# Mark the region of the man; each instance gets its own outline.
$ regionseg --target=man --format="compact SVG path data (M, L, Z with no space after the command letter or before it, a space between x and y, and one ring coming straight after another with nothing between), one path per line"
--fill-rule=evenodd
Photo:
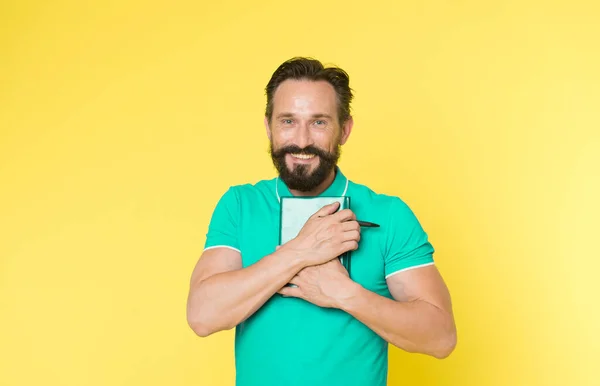
M456 332L449 293L433 262L433 248L413 213L398 197L375 193L367 187L349 180L337 165L341 145L346 143L353 127L350 106L352 98L348 75L340 68L324 68L318 60L295 58L284 63L276 70L266 88L267 98L265 125L278 177L256 183L232 186L220 199L211 218L204 251L192 274L187 310L188 323L196 334L203 337L235 327L236 384L240 386L344 385L383 386L387 380L388 343L410 352L445 358L453 351L456 343ZM324 206L308 220L296 238L279 247L278 241L280 198L290 196L351 196L352 209L339 210L338 203ZM336 257L351 250L351 277ZM381 227L360 229L357 219L377 222Z

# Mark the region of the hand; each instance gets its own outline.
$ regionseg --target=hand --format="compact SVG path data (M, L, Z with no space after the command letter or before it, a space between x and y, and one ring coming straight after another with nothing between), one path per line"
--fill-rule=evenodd
M349 277L348 273L337 258L323 264L304 268L289 282L297 287L284 287L277 292L286 297L294 297L301 298L314 304L321 307L333 308L337 308L340 301L352 295L352 290L354 283Z
M360 238L360 227L353 212L348 209L342 210L336 213L339 206L339 202L335 202L323 207L309 218L302 228L297 236L281 247L293 251L303 257L306 266L317 265L327 262L339 256L348 251L357 249Z

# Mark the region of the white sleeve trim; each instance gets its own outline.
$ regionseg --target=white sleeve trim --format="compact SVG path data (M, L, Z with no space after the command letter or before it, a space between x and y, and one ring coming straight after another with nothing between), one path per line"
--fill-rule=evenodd
M434 262L429 262L431 263L427 263L419 265L409 267L393 272L389 274L385 277L387 279L392 276L405 271L414 269L427 266L434 265Z
M216 245L214 246L208 247L204 249L204 251L217 248L226 248L231 249L240 253L242 252L238 249L227 245Z

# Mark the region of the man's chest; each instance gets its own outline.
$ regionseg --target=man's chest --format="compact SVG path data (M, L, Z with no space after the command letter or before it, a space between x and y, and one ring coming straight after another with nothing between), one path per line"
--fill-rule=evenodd
M279 244L279 232L280 226L279 207L256 208L253 214L243 215L240 220L239 231L240 248L244 267L254 264L265 256L274 252ZM351 251L350 260L350 275L352 279L367 289L380 293L385 293L387 289L384 272L383 235L381 228L362 228L358 250Z

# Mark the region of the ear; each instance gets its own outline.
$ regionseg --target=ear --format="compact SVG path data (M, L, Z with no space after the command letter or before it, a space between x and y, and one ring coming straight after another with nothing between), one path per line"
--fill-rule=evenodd
M264 120L264 124L269 141L271 141L272 140L271 135L271 131L269 126L269 122L267 117L265 117Z
M353 118L351 115L341 128L342 130L340 142L341 145L344 145L347 141L351 133L353 126Z

